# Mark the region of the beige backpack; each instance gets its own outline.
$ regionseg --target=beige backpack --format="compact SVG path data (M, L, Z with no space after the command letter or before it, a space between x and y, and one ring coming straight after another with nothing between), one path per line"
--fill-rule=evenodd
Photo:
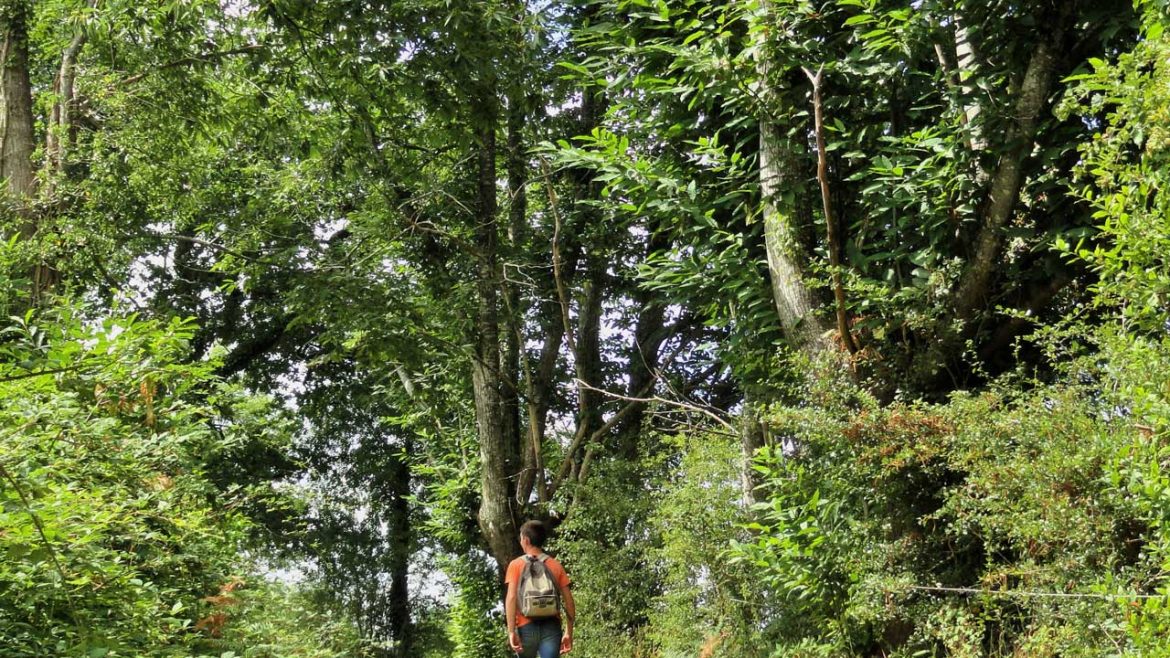
M524 555L525 562L521 573L518 590L518 606L521 614L532 619L555 617L559 615L560 597L559 587L545 562L549 559L549 555L543 553L536 557Z

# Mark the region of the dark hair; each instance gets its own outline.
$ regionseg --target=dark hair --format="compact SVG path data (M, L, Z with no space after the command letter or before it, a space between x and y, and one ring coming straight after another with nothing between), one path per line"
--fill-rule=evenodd
M538 548L542 548L547 537L548 533L547 527L542 521L536 520L531 520L524 523L520 530L521 536L528 538L531 544Z

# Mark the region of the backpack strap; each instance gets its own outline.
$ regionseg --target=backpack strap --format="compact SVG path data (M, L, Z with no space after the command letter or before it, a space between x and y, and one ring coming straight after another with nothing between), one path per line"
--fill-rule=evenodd
M536 567L539 564L545 573L553 582L556 587L558 598L560 595L560 585L549 566L548 568L547 561L552 557L543 552L536 556L526 554L523 556L525 560L525 566L521 580L522 583L523 579L523 575L530 575L534 577L539 573Z

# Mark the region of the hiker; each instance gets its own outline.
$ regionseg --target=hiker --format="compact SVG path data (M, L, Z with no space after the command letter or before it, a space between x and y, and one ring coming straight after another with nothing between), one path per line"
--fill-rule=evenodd
M571 650L574 622L576 614L575 605L569 588L570 578L561 564L541 550L549 532L543 522L532 520L523 524L520 531L520 544L524 554L511 562L508 567L505 580L508 589L505 601L505 608L510 649L522 658L554 658ZM560 608L563 607L567 623L562 634Z

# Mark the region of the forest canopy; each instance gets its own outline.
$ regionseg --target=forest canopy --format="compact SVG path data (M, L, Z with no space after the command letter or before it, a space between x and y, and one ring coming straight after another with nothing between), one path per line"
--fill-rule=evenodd
M572 654L586 657L1163 656L1170 636L1170 474L1165 473L1170 417L1170 16L1164 0L566 0L319 0L0 0L0 657L507 657L503 570L520 553L520 524L537 518L553 529L547 548L571 573L577 612Z

